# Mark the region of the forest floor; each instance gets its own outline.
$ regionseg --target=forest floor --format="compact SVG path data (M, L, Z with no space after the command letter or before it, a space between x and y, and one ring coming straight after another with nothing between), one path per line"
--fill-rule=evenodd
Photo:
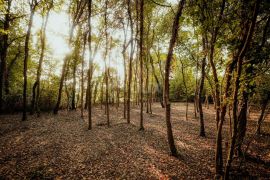
M153 106L153 114L144 114L144 131L139 131L139 107L133 108L131 112L131 124L127 124L123 116L122 108L110 108L111 127L107 127L104 110L96 106L93 112L93 130L87 130L87 115L83 120L80 116L80 111L62 111L56 116L45 112L39 119L35 116L29 116L27 121L21 122L21 114L0 116L0 179L115 179L214 179L215 135L216 127L214 117L214 110L212 106L208 109L204 108L206 137L199 137L199 120L194 118L193 105L190 104L188 120L185 120L185 107L183 103L172 104L172 122L175 141L179 154L178 158L170 156L167 142L165 118L164 110L156 102ZM240 171L235 171L239 165L239 161L234 161L234 176L257 177L264 179L270 178L270 118L263 125L264 135L255 137L250 145L249 156L244 162ZM247 136L245 144L249 142L253 135L256 125L257 113L252 113L247 126ZM224 134L228 132L228 121L225 121ZM227 139L225 135L223 147L227 145Z

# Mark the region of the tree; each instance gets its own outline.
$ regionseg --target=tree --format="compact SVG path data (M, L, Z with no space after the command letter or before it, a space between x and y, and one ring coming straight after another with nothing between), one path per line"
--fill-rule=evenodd
M28 26L25 42L24 53L24 67L23 74L24 78L23 93L23 112L22 121L25 121L27 118L27 83L27 73L28 67L29 49L29 41L30 39L32 26L33 20L34 15L37 7L40 2L36 0L32 0L29 5L30 7L30 14Z
M174 141L171 123L170 118L170 104L171 106L169 99L169 86L170 88L169 80L170 68L173 55L173 51L176 41L178 35L179 25L179 20L182 14L183 8L184 8L185 0L181 0L178 5L178 9L176 14L174 18L172 29L172 33L170 41L168 53L166 61L165 70L164 92L164 102L166 115L167 135L170 149L171 153L173 156L177 156L177 150L175 146Z
M108 46L109 45L108 34L108 24L107 20L108 12L108 0L106 0L105 3L105 13L104 17L105 29L105 51L104 55L105 67L104 72L105 76L105 80L106 90L105 88L106 93L105 94L106 104L105 108L107 121L107 125L109 128L110 124L110 119L109 102L109 69L107 65Z
M127 123L130 123L130 107L131 91L132 75L132 64L134 51L133 40L133 22L132 18L130 0L127 0L128 10L128 14L130 26L131 33L130 40L130 49L129 64L129 68L128 81L128 85L127 89L128 87L127 100Z
M202 60L201 65L201 76L199 88L198 95L198 102L199 110L200 126L200 135L201 137L205 137L204 121L203 116L202 100L201 97L202 99L202 94L204 86L205 73L206 59L206 55L207 55L205 51L206 51L206 41L204 36L203 39L203 43L202 41L204 53L205 54Z
M72 21L71 24L69 38L69 45L71 45L73 36L74 30L78 24L82 16L84 11L83 11L86 5L86 2L82 0L78 1L76 1L71 3L70 8ZM64 81L64 77L66 73L67 63L68 58L65 57L64 60L63 67L62 65L62 70L59 87L57 101L53 112L55 113L53 114L57 114L60 106L62 95L62 90Z
M243 59L251 41L255 27L257 16L259 11L260 1L261 0L257 0L255 3L253 11L252 20L248 26L248 27L245 33L246 33L246 38L245 36L244 42L241 48L237 57L237 70L235 79L234 84L233 103L233 130L231 139L230 144L230 146L226 163L225 171L225 175L224 178L227 179L229 178L229 171L231 164L234 151L235 144L237 132L237 115L238 95L240 80L240 78L242 70Z
M1 59L0 77L0 113L2 113L3 97L4 78L6 71L6 60L8 48L9 33L7 31L9 30L10 26L11 16L10 18L11 11L10 13L11 9L12 0L8 0L7 3L6 11L4 21L4 25L3 30L4 32L3 37L1 34L1 52L0 61Z
M144 46L143 42L144 26L144 0L140 0L140 130L144 130L143 121L143 62L144 54L143 50Z
M53 1L50 1L46 4L45 4L42 10L42 16L43 20L42 21L42 25L40 33L41 50L37 71L37 75L36 80L33 86L32 95L32 104L31 111L32 115L36 110L38 117L40 114L39 102L40 96L40 79L42 71L42 68L45 50L46 44L46 30L49 16L50 12L53 7Z

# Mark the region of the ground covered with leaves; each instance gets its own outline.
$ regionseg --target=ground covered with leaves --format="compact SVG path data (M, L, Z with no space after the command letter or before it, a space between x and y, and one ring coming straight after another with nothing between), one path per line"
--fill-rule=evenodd
M185 119L185 105L178 103L172 105L172 122L175 141L179 154L178 158L170 156L167 142L165 118L164 111L157 102L153 107L153 114L144 114L145 131L139 131L139 107L133 107L131 114L131 124L127 124L123 116L122 108L111 107L111 127L106 126L106 116L100 106L94 107L93 128L89 132L87 122L87 113L84 120L80 117L80 111L62 111L57 115L47 113L38 118L34 115L29 117L27 121L21 122L21 114L0 116L0 179L68 179L117 179L190 179L213 179L214 175L215 137L216 126L214 118L214 108L205 109L205 120L206 138L199 137L199 120L195 119L191 103L188 119ZM251 143L247 154L249 158L244 159L239 169L240 160L235 160L233 164L233 176L258 177L265 179L270 178L270 140L269 131L270 123L269 119L263 125L264 136L253 136L256 124L257 114L253 112L248 123L247 136L243 150L250 141ZM228 122L225 121L224 134L228 132ZM224 135L224 147L228 145L226 136Z

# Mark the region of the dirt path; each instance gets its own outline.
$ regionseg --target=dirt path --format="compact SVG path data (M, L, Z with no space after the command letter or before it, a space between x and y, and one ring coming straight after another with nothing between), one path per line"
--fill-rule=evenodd
M206 138L202 138L198 136L199 130L199 124L198 120L194 118L192 107L190 104L189 120L184 119L184 108L183 104L173 104L172 111L173 130L177 147L180 155L178 159L169 155L166 136L166 127L163 108L157 103L153 105L153 114L144 114L145 120L145 132L138 131L139 119L139 108L132 109L131 118L132 124L128 125L122 117L123 112L114 108L111 113L111 122L112 126L108 128L105 124L106 121L104 111L97 107L94 111L93 130L87 131L86 116L84 121L80 118L79 111L75 112L69 112L63 111L57 116L50 114L44 114L39 120L34 116L30 117L28 121L24 122L20 122L20 115L12 115L0 116L0 178L7 179L38 178L45 178L52 179L56 178L65 179L114 179L118 178L123 179L177 179L182 178L205 179L212 179L214 175L215 124L214 118L213 109L205 109ZM264 161L270 161L270 136L265 136L256 138L251 148L254 155ZM248 171L250 175L267 179L270 177L270 168L260 163L248 161L242 169ZM255 126L255 121L249 121L248 126L248 138L252 134ZM270 122L264 123L265 131L270 129Z

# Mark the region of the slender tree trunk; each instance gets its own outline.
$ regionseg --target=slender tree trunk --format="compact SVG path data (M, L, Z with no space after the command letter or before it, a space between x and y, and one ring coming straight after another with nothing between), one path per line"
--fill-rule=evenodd
M257 127L256 132L257 134L261 134L261 125L263 121L265 116L265 112L270 98L270 94L268 94L268 96L263 102L261 106L261 112L257 123Z
M74 30L83 13L82 12L86 4L87 3L79 3L75 13L72 24L70 29L69 40L69 44L70 46L72 42L73 34ZM67 66L67 62L68 58L67 56L64 60L60 82L58 93L57 101L56 105L54 109L54 114L57 114L58 112L61 101L62 90L63 86L63 82L65 74L65 73Z
M202 93L204 84L205 70L206 61L206 57L205 56L202 60L202 64L201 77L200 85L198 95L199 112L200 122L200 135L201 137L205 137L204 122L203 115L202 100L201 101L202 97Z
M143 62L144 54L143 49L144 45L143 43L144 25L144 0L140 0L140 130L144 130L143 121Z
M28 68L29 50L29 42L31 34L32 25L33 21L33 19L35 12L36 5L32 2L31 7L30 19L28 24L28 28L26 36L25 43L24 54L25 52L24 61L24 68L23 75L24 79L23 94L23 112L22 121L25 121L27 118L27 72Z
M86 93L85 102L84 109L87 110L88 110L88 101L89 97L88 99L89 95L89 90L90 84L89 86L89 82L87 79L87 84ZM89 71L88 69L87 74L88 75L89 74L88 70Z
M1 59L0 76L0 114L2 113L3 109L3 92L4 82L8 79L5 79L6 71L6 66L7 60L6 62L8 47L9 33L4 33L3 38L3 47L1 47L1 51L0 55ZM10 26L10 16L11 2L13 1L9 0L7 2L7 10L5 15L4 26L3 30L6 31L8 31ZM31 25L32 27L32 24ZM2 45L2 42L1 43Z
M130 42L131 40L130 48L131 46L130 50L131 49L129 60L129 70L128 81L128 85L127 102L127 123L130 123L130 107L131 91L132 75L132 65L134 52L133 37L133 23L131 9L130 4L130 0L126 1L128 2L128 13L130 25L131 33L131 37Z
M106 0L105 3L105 17L104 15L105 21L105 31L106 43L104 59L105 59L105 79L106 91L105 89L106 93L105 97L106 99L106 106L105 110L106 108L107 126L110 127L110 120L109 103L109 81L108 83L109 77L109 67L107 67L107 62L106 64L107 59L108 49L108 43L109 43L108 39L107 24L108 26L107 21L107 16L108 4L108 0Z
M180 60L181 66L181 72L182 74L183 82L185 89L186 102L186 106L185 119L188 120L188 90L187 86L186 81L184 70L184 65L182 61L183 60Z
M103 83L104 85L105 76L104 76L102 81L101 84L101 89L100 102L101 108L102 110L103 101L104 91L104 87Z
M72 89L72 99L71 106L71 110L76 110L75 102L76 94L76 76L77 66L77 62L75 61L77 61L76 59L73 63L73 70L72 74L73 78Z
M255 27L257 17L259 9L260 1L261 0L257 0L254 6L252 21L248 30L248 33L244 42L244 44L242 48L240 49L237 62L237 73L235 79L234 85L233 102L233 128L232 137L230 142L230 146L227 158L225 170L225 174L224 178L227 179L229 178L229 173L232 161L235 145L237 133L237 121L238 99L238 93L240 85L240 78L241 76L243 59L247 50L252 39L253 34Z
M58 95L56 104L53 112L54 114L58 114L59 109L61 102L62 96L62 92L64 80L66 74L66 70L69 66L68 65L68 60L69 62L68 58L70 57L66 56L64 59L64 63L63 63L61 76L60 81L58 92ZM69 39L69 43L70 45L72 40L73 34L73 30L74 32L75 25L73 24L70 30Z
M83 107L84 103L84 69L85 59L84 61L86 47L87 35L87 33L84 33L83 48L82 58L81 71L81 118L84 118L84 105Z
M151 114L152 114L152 110L153 96L153 86L154 80L153 73L151 73L151 81L150 94L150 104L148 105L150 105L149 109Z
M107 126L110 127L110 119L109 104L109 85L108 81L109 77L109 68L107 67L105 71L106 71L105 74L106 89L106 108Z
M237 126L238 132L236 138L236 143L235 154L238 154L240 157L243 154L241 149L244 139L246 132L247 118L248 100L248 95L249 95L247 91L245 90L243 90L242 95L242 100L240 110L238 116L238 121Z
M123 58L124 70L124 92L123 107L123 118L126 119L127 112L126 103L127 95L126 91L127 87L127 77L126 68L127 70L126 63L126 38L127 34L125 29L125 25L123 23L124 37L124 41L122 54Z
M145 62L146 70L146 81L145 85L146 99L146 113L149 113L149 71L148 62L149 61ZM146 60L148 59L147 57Z
M15 64L19 58L19 57L21 53L20 46L18 50L18 51L15 56L11 61L7 69L5 83L5 91L6 95L10 94L10 90L9 87L10 87L9 83L10 79L9 79L11 71L13 68Z
M120 90L119 81L120 81L118 76L117 81L117 90L116 88L117 93L116 91L117 95L116 93L117 99L117 109L118 111L120 100Z
M197 118L197 114L198 102L198 65L199 67L198 59L196 59L196 72L195 81L196 87L195 85L194 100L194 114L195 118Z
M37 76L35 84L34 82L33 90L32 103L31 114L32 114L36 111L39 118L40 114L39 100L40 98L40 77L41 77L43 61L44 57L46 42L46 30L49 16L50 12L51 9L53 4L52 3L47 11L46 16L43 16L43 20L42 25L40 38L41 42L41 52L38 67L37 72Z
M66 81L64 83L65 87L65 91L67 98L67 107L66 107L68 111L71 109L70 106L70 98L69 91L67 86Z
M158 95L160 99L160 103L162 108L164 108L165 107L163 103L162 90L162 88L159 81L157 76L155 70L153 62L153 59L150 53L150 63L152 68L152 72L155 78L158 88Z
M169 86L170 88L169 80L170 68L173 55L173 51L176 41L178 35L179 25L179 20L182 14L182 11L184 7L185 1L186 0L181 0L178 5L178 9L176 14L174 20L172 28L172 35L170 41L168 53L166 60L165 70L164 89L164 101L166 116L167 133L169 145L171 153L173 156L177 156L177 150L175 146L172 129L170 117L170 110L171 112L169 97Z
M95 106L97 98L97 94L99 83L98 79L97 81L96 79L95 86L93 97L93 103Z
M60 85L58 91L58 96L56 105L54 109L54 114L58 114L59 107L60 107L62 92L64 80L66 72L67 65L68 61L68 57L66 56L64 60L64 63L62 68L62 72L60 80Z
M87 6L88 4L88 28L89 32L88 36L88 40L89 58L89 62L88 79L88 100L87 98L88 104L88 130L91 130L92 128L92 86L91 88L92 83L93 67L93 61L91 55L92 55L91 44L92 36L91 32L92 28L91 22L92 8L92 0L89 0Z
M201 137L205 137L204 119L203 114L202 101L201 97L202 99L202 94L204 86L205 73L206 59L206 54L205 55L202 60L201 74L201 78L199 87L198 98L199 113L200 123L200 135ZM204 51L206 50L205 38L203 38L203 49ZM205 53L207 52L204 52Z

